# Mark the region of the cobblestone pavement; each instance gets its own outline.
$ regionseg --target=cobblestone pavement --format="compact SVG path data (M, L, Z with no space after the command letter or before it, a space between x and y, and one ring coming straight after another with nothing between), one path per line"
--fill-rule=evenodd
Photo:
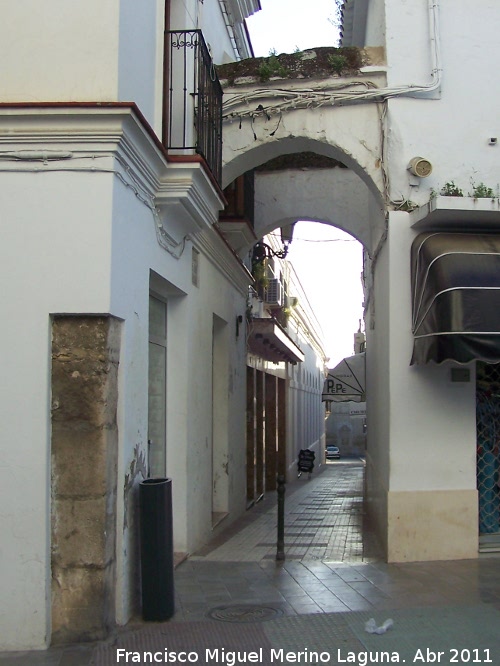
M356 562L377 559L375 549L368 534L363 547L363 497L364 463L359 458L327 463L319 475L310 479L304 474L290 485L285 494L285 543L287 560L320 560ZM276 555L277 519L276 497L271 494L248 513L249 525L241 522L193 556L188 560L257 562L268 559L273 561Z
M200 655L198 664L216 664L205 652L209 647L263 652L258 664L272 663L270 650L320 650L330 657L324 663L335 664L346 663L363 664L363 655L372 650L374 659L385 651L411 663L500 663L500 558L492 556L463 561L389 564L380 561L362 515L363 462L358 460L330 463L309 480L306 474L289 485L286 494L285 527L285 562L276 562L276 497L266 498L212 542L183 562L175 571L175 616L167 623L144 623L139 619L121 628L109 640L98 644L59 647L40 652L0 653L0 664L10 666L106 666L117 663L119 654L139 655L146 649L162 656L167 646L171 650L188 648ZM382 636L368 634L363 627L372 616L378 625L390 617L395 621L392 629ZM458 662L452 659L458 649Z

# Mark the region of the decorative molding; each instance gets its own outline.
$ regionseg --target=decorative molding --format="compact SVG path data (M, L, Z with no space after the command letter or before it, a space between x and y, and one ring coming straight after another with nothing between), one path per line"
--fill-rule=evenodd
M169 228L176 229L181 227L185 233L195 234L208 227L209 228L218 221L218 211L222 209L224 205L219 193L215 190L206 172L201 163L191 161L183 163L178 162L169 164L165 174L161 179L155 198L155 203L165 230Z
M253 278L251 274L238 257L231 251L223 237L217 233L208 233L207 230L194 236L191 239L193 246L200 251L225 278L239 291L242 296L247 297L249 285L253 284Z
M216 225L219 210L224 206L222 194L201 161L194 156L176 156L171 160L148 123L133 104L70 104L49 103L29 105L0 105L0 170L7 171L45 172L58 171L114 173L152 212L159 244L176 258L180 257L187 236L197 234Z
M241 23L250 16L261 9L259 0L225 0L227 7L229 11L237 22Z

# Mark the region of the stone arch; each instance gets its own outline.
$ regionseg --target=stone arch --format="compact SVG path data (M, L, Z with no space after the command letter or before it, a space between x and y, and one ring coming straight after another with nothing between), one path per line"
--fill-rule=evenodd
M302 137L274 142L261 143L232 158L224 167L224 180L226 185L245 171L258 167L276 157L294 153L313 152L340 162L349 168L336 167L319 169L289 168L273 172L257 171L255 181L255 233L259 238L275 228L301 220L308 220L326 223L346 231L362 243L372 256L384 232L385 220L383 197L372 177L357 162L352 169L353 159L337 147Z
M373 168L369 168L368 162L358 162L351 152L334 143L303 136L292 135L281 139L265 141L256 141L254 145L250 143L245 146L234 146L234 138L238 130L234 122L224 129L223 160L223 187L225 187L238 176L245 172L281 155L304 152L313 152L341 162L355 173L382 202L383 182L379 157L374 160Z
M259 167L274 158L295 153L311 152L342 162L348 169L295 170L290 169L280 175L259 173L256 182L256 236L261 237L274 228L300 219L324 222L342 229L357 238L372 256L385 231L384 176L382 168L380 126L374 105L369 106L318 110L301 109L284 115L281 123L284 127L275 132L278 120L260 116L224 122L223 185L227 185L244 172ZM291 188L292 179L299 186Z
M377 206L376 199L366 185L350 169L335 168L331 169L289 169L285 171L257 173L255 181L255 234L260 238L276 228L302 220L325 223L347 232L359 241L372 254L383 233L385 227L383 211Z

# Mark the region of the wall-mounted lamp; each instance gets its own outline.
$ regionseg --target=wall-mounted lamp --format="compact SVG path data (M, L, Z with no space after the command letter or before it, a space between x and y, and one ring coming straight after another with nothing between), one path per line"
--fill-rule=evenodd
M295 223L283 226L280 231L281 236L281 240L284 245L287 246L292 242L293 238Z
M284 243L284 248L281 250L275 250L265 243L260 241L254 245L252 256L252 264L261 263L265 258L276 257L283 259L287 256L288 250L288 243Z

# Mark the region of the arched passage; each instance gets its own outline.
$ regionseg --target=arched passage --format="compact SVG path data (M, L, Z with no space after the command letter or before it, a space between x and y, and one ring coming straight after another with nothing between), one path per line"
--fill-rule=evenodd
M347 231L372 254L384 233L384 221L382 198L373 181L358 164L355 171L344 163L352 161L338 149L307 138L274 143L269 151L265 146L256 146L244 160L235 158L234 173L240 175L235 165L254 171L254 217L253 228L256 240L277 229L302 219L329 225ZM324 462L324 416L320 418L323 434L318 435L314 416L310 416L321 410L321 399L310 359L305 358L304 368L287 368L280 379L287 390L285 423L286 439L281 450L278 435L278 451L282 450L287 473L295 473L295 459L304 442L315 451L318 463ZM250 357L247 390L247 446L247 499L249 503L258 498L262 492L269 491L274 483L274 476L268 483L263 481L263 468L270 468L263 452L268 450L264 435L270 431L274 436L275 428L269 419L270 415L280 414L280 408L269 401L269 395L274 396L274 388L270 393L267 381L273 377L267 368L263 371ZM311 159L310 163L303 157L307 154L319 155L326 159L321 160ZM360 314L362 315L362 298L359 298ZM252 243L241 250L242 256ZM333 337L336 333L329 329L328 334ZM353 325L351 336L357 330ZM279 149L288 151L280 155ZM273 160L284 156L288 159ZM359 465L359 457L354 462Z
M281 120L260 115L226 121L224 127L223 180L224 187L246 172L255 171L254 214L253 231L257 240L274 230L301 220L320 222L346 231L361 243L370 257L375 258L383 247L386 230L386 180L382 165L383 150L378 107L374 105L359 107L307 110L295 110L283 115ZM326 158L320 166L313 160L312 165L304 165L303 161L293 159L308 153ZM365 305L370 304L371 276L367 275ZM242 258L255 242L249 239L246 246L240 246L238 251ZM270 163L285 156L280 168L270 168ZM292 459L296 452L288 445L287 450ZM292 382L298 381L292 371L288 379ZM297 431L297 423L293 422L293 430Z
M255 221L254 230L257 237L261 237L276 227L295 222L300 219L320 221L337 227L351 234L365 246L369 254L373 255L384 234L385 226L385 216L383 200L383 181L380 167L375 166L368 172L368 164L362 165L355 161L351 154L334 145L302 136L274 141L270 138L268 143L259 142L238 154L232 153L230 145L225 147L224 184L228 184L244 172L260 167L256 173L255 184ZM330 159L332 164L331 168L303 167L295 168L293 154L315 153ZM291 156L287 166L279 170L266 170L265 163L284 155ZM225 146L235 135L231 133L227 141L225 133Z

